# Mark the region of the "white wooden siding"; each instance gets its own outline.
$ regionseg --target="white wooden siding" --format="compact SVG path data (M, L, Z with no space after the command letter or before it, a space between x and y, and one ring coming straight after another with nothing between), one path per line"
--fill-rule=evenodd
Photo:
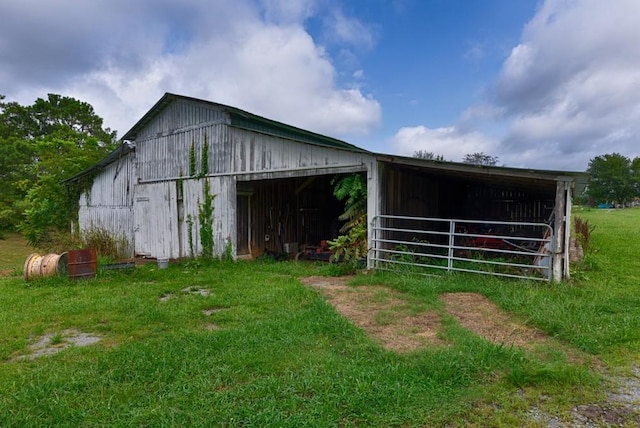
M133 256L133 210L132 206L122 207L90 207L82 205L79 208L79 225L81 233L97 229L109 231L111 236L117 240L126 239L126 246L122 249L127 256Z
M82 193L80 200L80 205L92 207L113 207L132 206L133 191L132 187L135 176L134 154L130 153L121 159L112 163L104 168L94 179L90 191Z
M101 229L109 231L114 238L118 239L125 238L127 242L127 248L125 249L129 256L133 256L133 183L135 179L134 153L130 153L121 159L105 167L94 179L91 188L80 196L79 204L78 223L81 233L94 229Z
M139 169L140 180L144 182L167 179L176 179L180 177L190 177L190 157L192 143L194 147L195 163L196 168L195 175L201 173L201 164L205 135L208 141L209 149L208 173L217 173L229 170L227 166L229 157L226 152L229 152L228 148L227 125L213 124L195 129L191 128L177 131L169 135L163 135L151 140L136 141L136 150Z
M247 172L253 172L257 173L264 172L289 170L293 171L308 168L315 168L360 165L371 160L371 156L365 153L355 152L302 143L287 139L253 132L236 128L230 128L231 146L229 171L236 173Z
M170 134L188 127L201 126L204 124L212 122L229 122L228 115L220 108L186 100L176 100L168 106L149 123L136 137L136 142L157 138L158 136Z
M213 213L214 255L221 256L229 242L235 252L235 216L236 196L235 184L231 176L208 178L211 194L215 196L213 203ZM184 219L180 225L180 237L182 252L182 257L191 257L191 244L193 245L193 255L200 255L202 251L200 232L201 225L199 215L199 205L203 203L204 197L204 179L188 179L183 181L183 195ZM191 232L191 243L189 238ZM191 227L188 226L191 220Z
M140 255L161 258L175 258L180 257L178 234L177 191L176 182L162 182L139 185L135 186L134 222L135 254Z
M194 147L196 174L201 173L205 135L208 142L208 166L205 172L210 175L235 174L239 175L274 173L274 178L286 171L301 171L305 169L345 167L360 166L363 171L372 158L369 154L317 146L236 128L221 123L209 125L196 129L191 128L151 140L136 142L137 157L141 182L149 182L190 176L190 156L192 143ZM246 177L242 179L256 179L256 177Z

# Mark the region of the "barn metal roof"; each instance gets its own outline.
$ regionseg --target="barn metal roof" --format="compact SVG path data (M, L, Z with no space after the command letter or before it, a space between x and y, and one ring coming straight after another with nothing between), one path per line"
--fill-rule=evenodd
M436 160L424 159L377 153L376 156L378 160L386 163L411 167L425 171L430 171L435 174L452 176L469 179L480 179L488 181L505 182L515 183L527 187L534 187L543 184L549 185L559 181L574 182L575 186L574 194L579 194L583 192L589 176L586 172L546 170L500 166L487 166Z

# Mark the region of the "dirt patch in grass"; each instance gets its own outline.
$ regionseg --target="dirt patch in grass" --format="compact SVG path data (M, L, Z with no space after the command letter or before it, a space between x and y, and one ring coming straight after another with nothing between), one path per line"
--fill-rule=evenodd
M187 294L198 295L206 297L210 294L210 291L207 289L196 287L187 287L181 290L182 292Z
M351 277L319 277L315 276L300 279L304 284L318 289L339 312L367 332L387 349L399 352L409 352L423 347L447 345L438 335L441 328L441 311L419 311L406 302L401 293L382 286L370 286L354 287L346 286ZM481 294L473 293L444 293L439 296L445 304L445 311L456 318L462 327L489 341L500 345L521 347L528 350L534 350L541 346L568 351L570 358L580 360L578 353L568 349L541 331L524 325Z
M445 345L438 335L441 325L441 314L435 311L412 313L401 294L381 286L347 287L350 277L308 277L300 279L305 285L317 287L340 313L352 320L355 324L364 329L388 349L400 352L410 351L426 346ZM550 339L543 332L523 325L482 295L475 293L444 293L440 297L446 306L446 312L455 317L461 326L493 343L532 349L541 344L546 344Z
M101 340L100 337L82 332L72 329L68 329L60 332L47 334L33 341L28 347L30 353L18 356L13 360L25 360L23 359L33 360L39 357L55 354L63 350L73 346L87 346L95 343Z
M13 269L0 269L0 277L4 277L13 276L15 272L15 270Z
M180 291L185 295L199 295L205 297L210 295L210 290L202 288L196 287L186 287ZM171 293L163 293L159 298L160 302L164 302L169 300L176 296Z
M497 344L511 345L531 349L542 343L546 343L549 339L547 335L539 330L523 325L484 296L477 293L444 293L439 296L446 303L446 311L457 319L460 325L487 340Z
M339 312L365 331L388 350L402 353L409 352L428 346L442 346L446 344L438 335L441 323L441 314L436 311L417 311L406 302L398 292L381 286L351 287L347 286L350 277L308 277L300 279L305 285L317 288Z

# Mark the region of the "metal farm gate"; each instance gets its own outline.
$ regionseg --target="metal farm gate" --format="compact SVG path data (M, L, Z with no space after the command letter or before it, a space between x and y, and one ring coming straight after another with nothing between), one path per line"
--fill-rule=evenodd
M511 222L475 220L460 220L401 216L381 215L374 218L372 227L373 237L370 247L371 257L376 269L399 270L425 274L433 274L444 271L456 271L535 280L551 281L553 229L544 223Z

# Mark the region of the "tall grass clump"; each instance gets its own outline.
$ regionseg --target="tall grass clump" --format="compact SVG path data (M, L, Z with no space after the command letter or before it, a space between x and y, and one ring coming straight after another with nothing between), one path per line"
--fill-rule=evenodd
M95 249L98 255L109 259L118 260L127 258L129 254L129 243L125 236L123 235L118 236L103 228L96 227L92 227L82 233L82 246Z
M595 229L595 225L590 225L589 220L585 220L575 215L573 224L574 228L574 232L578 242L586 253L591 249L591 238L592 234Z

